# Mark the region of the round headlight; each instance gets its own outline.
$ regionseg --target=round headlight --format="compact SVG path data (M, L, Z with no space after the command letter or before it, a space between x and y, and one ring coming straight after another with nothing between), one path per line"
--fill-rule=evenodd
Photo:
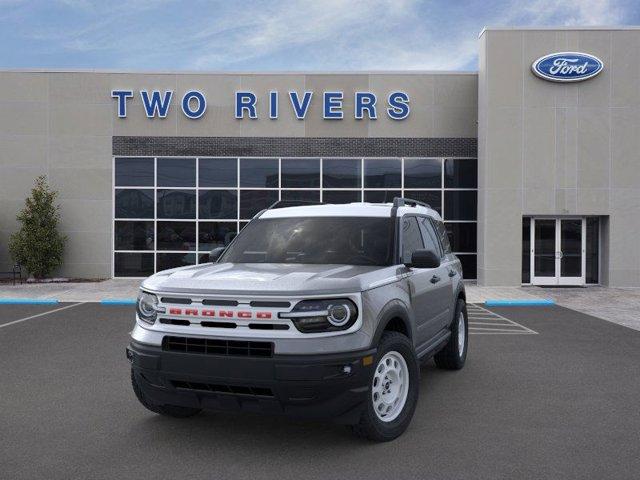
M138 298L137 305L137 312L140 319L148 323L154 323L156 319L157 315L158 300L156 296L152 294L145 292L141 292Z
M342 326L348 322L350 318L350 310L348 306L344 304L339 304L335 305L329 305L327 309L328 313L327 318L329 322L333 325L338 327Z

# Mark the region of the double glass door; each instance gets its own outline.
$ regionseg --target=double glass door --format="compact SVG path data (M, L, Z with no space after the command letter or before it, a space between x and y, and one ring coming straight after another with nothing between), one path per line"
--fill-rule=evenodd
M538 285L585 285L586 220L582 218L533 218L531 226L531 283Z

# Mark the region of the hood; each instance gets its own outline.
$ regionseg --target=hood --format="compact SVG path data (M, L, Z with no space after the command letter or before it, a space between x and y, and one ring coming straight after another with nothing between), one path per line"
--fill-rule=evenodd
M371 266L293 264L267 264L263 263L245 264L223 263L219 264L207 264L164 271L151 276L143 282L142 287L156 291L187 293L252 295L296 295L348 293L360 292L371 288L372 284L396 274L397 267Z

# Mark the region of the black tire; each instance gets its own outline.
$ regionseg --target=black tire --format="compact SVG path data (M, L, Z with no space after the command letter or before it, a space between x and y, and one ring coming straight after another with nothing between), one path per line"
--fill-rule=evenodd
M451 336L446 346L434 356L435 363L438 368L450 370L457 370L462 369L466 361L468 346L468 318L466 304L463 299L458 299L454 315L451 326ZM462 313L464 320L464 345L461 353L459 347L459 317Z
M411 341L405 336L396 332L386 332L382 335L373 366L377 366L384 355L390 351L394 351L402 355L407 365L409 376L409 385L406 402L398 417L389 422L382 421L374 411L372 392L375 367L372 371L367 397L366 406L363 411L359 423L351 427L353 432L360 437L379 442L391 441L401 435L407 428L413 416L418 400L420 375L419 364Z
M159 405L152 402L145 396L137 381L137 376L132 368L131 371L131 380L133 389L136 396L140 403L147 409L157 414L177 418L185 418L193 416L200 413L201 409L171 405Z

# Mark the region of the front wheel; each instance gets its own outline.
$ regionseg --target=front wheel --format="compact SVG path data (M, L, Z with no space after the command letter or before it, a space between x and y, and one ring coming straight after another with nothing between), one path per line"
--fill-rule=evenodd
M393 440L403 433L409 425L416 407L419 391L419 366L412 344L406 336L396 332L385 332L381 339L376 357L375 365L370 382L366 407L363 412L359 423L352 427L355 434L371 440L380 442Z
M466 305L464 299L458 299L455 312L454 318L451 325L451 336L446 346L433 357L438 368L452 370L458 370L463 368L466 360L468 345L468 319Z

